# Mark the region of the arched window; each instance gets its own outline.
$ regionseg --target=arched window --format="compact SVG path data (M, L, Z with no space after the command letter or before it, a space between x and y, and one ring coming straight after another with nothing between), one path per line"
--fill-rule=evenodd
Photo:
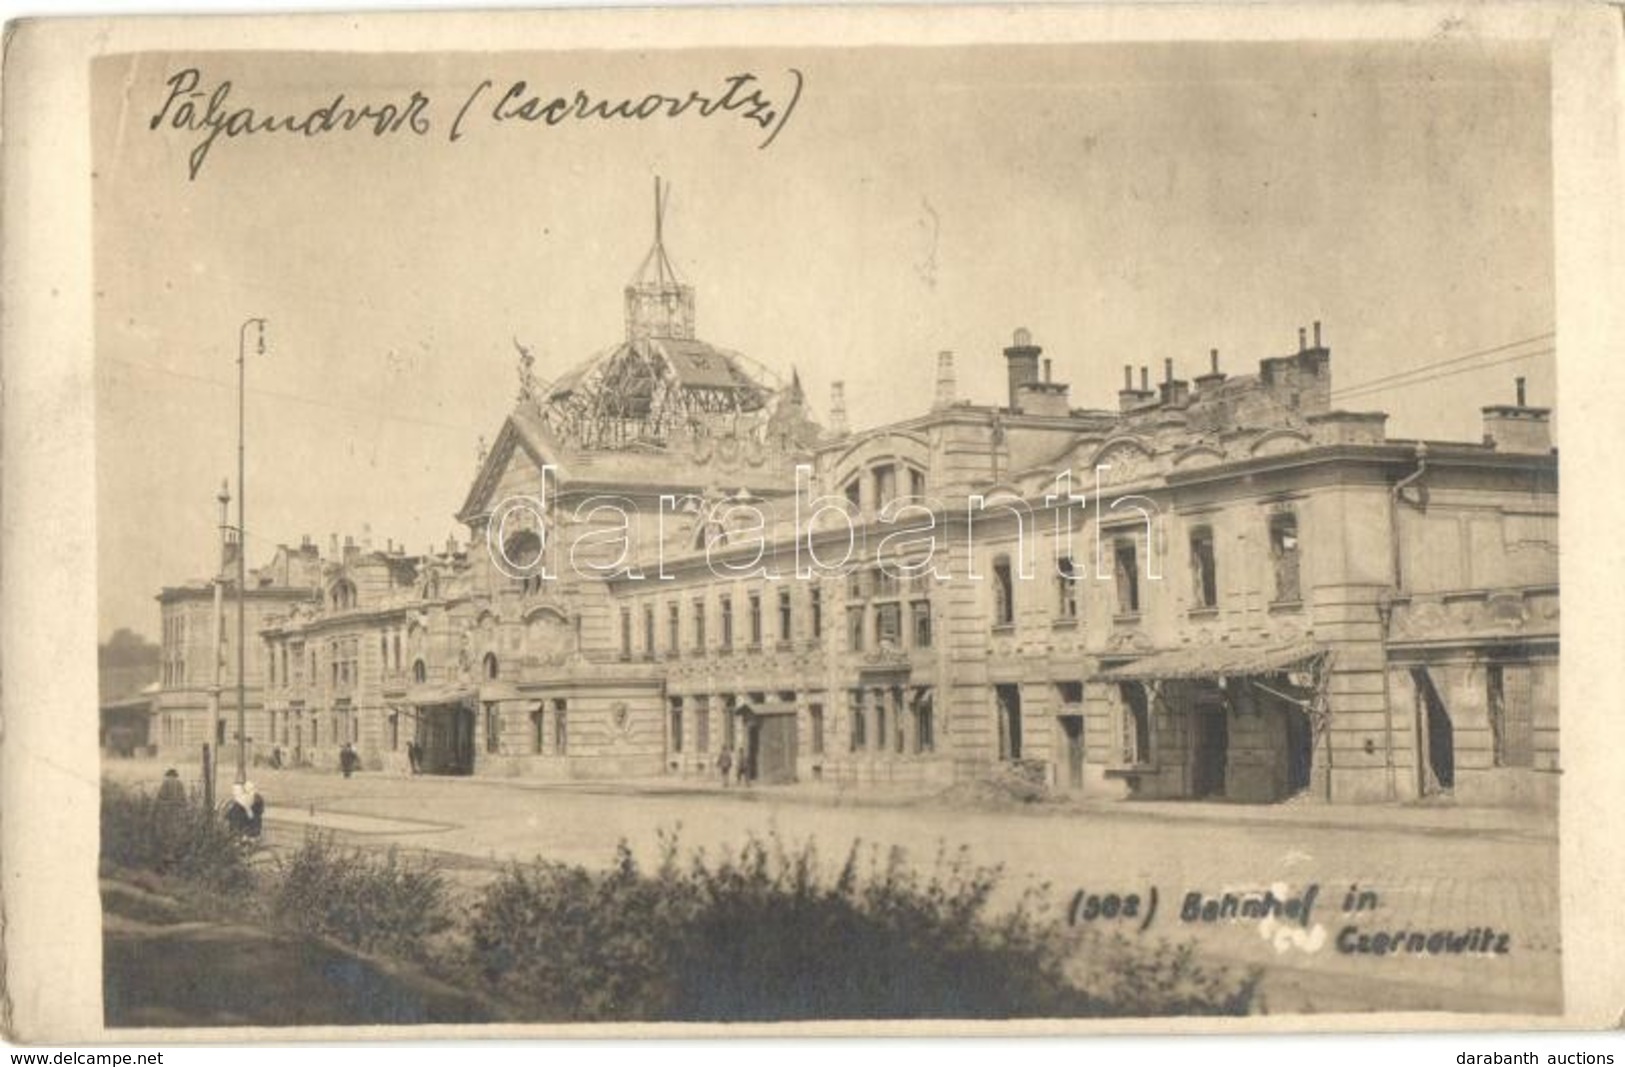
M330 594L330 602L332 610L339 611L348 610L356 606L356 590L354 584L347 579L341 579L332 586Z
M422 659L419 659L414 662L412 670L414 683L422 683L426 682L426 665Z
M488 653L484 656L483 663L484 675L485 679L495 681L498 677L499 667L497 658L494 653Z
M1015 619L1014 604L1014 588L1010 557L1001 553L993 561L993 578L992 585L994 600L993 607L994 625L999 626L1013 625Z

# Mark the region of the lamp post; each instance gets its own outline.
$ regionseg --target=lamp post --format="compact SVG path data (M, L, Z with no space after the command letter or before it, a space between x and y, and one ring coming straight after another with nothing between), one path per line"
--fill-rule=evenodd
M232 530L228 524L230 493L224 478L218 497L218 526L220 541L220 558L213 581L213 608L211 641L212 657L212 678L210 692L209 740L213 756L209 763L206 787L206 800L212 811L220 756L218 740L220 731L221 713L220 707L222 663L223 658L221 646L224 630L222 599Z
M237 784L245 783L247 779L246 735L246 589L245 464L244 426L245 394L246 338L250 326L257 326L257 354L265 352L265 329L267 322L264 318L252 317L242 323L239 333L239 390L237 530L238 534L237 562L238 624L237 657Z

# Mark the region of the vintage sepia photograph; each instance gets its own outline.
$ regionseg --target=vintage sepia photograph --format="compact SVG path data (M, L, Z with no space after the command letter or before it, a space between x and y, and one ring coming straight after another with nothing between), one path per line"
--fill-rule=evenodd
M1410 40L1008 40L662 48L656 20L619 48L560 48L540 31L455 50L139 49L89 63L93 267L101 1005L108 1031L451 1024L805 1023L1365 1017L1565 1013L1558 822L1570 749L1560 699L1558 305L1554 242L1552 50L1545 43L1452 30Z

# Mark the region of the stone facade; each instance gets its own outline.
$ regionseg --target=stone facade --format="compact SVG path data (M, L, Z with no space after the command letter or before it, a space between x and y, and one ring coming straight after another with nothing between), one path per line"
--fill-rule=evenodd
M798 385L695 338L695 298L656 245L657 270L628 286L626 341L545 387L522 365L520 395L458 511L469 541L413 556L398 548L284 549L250 583L257 637L249 730L258 756L331 766L340 743L354 742L366 766L404 770L414 740L429 772L558 777L719 776L718 754L742 752L749 774L769 782L946 783L1006 766L1061 789L1113 796L1387 801L1447 790L1474 802L1553 803L1557 771L1557 469L1542 408L1488 407L1483 444L1389 440L1383 414L1333 408L1330 349L1300 331L1298 351L1259 360L1257 373L1225 375L1216 359L1193 381L1128 374L1117 411L1075 410L1026 330L1004 351L1011 394L997 405L955 399L951 356L933 357L939 381L930 410L866 432L816 427ZM209 586L164 591L164 619L191 635ZM162 695L171 714L197 691L187 672ZM164 728L159 743L197 744L197 731Z

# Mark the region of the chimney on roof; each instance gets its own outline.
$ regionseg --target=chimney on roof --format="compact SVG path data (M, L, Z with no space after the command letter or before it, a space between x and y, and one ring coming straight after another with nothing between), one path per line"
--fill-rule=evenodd
M1036 360L1041 348L1031 344L1031 334L1023 328L1015 334L1016 346L1005 351L1008 358L1014 350L1028 349L1033 355L1035 377L1015 384L1015 394L1011 408L1024 414L1045 417L1065 417L1070 415L1068 384L1054 382L1051 376L1052 364L1050 359L1044 358L1042 378L1036 377Z
M1003 350L1007 361L1008 383L1008 406L1013 411L1020 411L1020 391L1024 384L1038 381L1038 361L1043 349L1033 344L1030 333L1025 327L1014 330L1013 344Z
M339 546L338 535L335 533L330 533L329 554L329 558L336 558L339 553Z
M1215 388L1225 380L1226 375L1219 370L1219 352L1218 348L1211 348L1210 353L1210 371L1195 378L1195 383L1199 391L1205 391Z
M1306 332L1304 327L1299 327L1298 334L1299 352L1308 351Z
M1322 347L1321 336L1321 321L1316 319L1313 323L1313 345L1314 349L1318 350Z
M939 409L949 407L955 403L956 393L956 383L952 352L944 350L938 353L934 407Z
M844 396L844 381L836 381L831 384L829 417L831 432L837 436L843 436L848 433L847 413Z
M1166 406L1175 406L1184 404L1189 399L1189 383L1183 380L1175 380L1173 373L1173 362L1172 358L1165 358L1165 377L1160 389L1162 404Z
M1134 387L1133 365L1129 364L1124 364L1124 386L1119 392L1119 399L1120 411L1126 412L1142 405L1150 398L1151 394L1148 389L1143 388L1144 380L1142 369L1142 388L1137 390Z
M1526 454L1548 454L1551 450L1551 442L1549 416L1551 409L1526 406L1526 381L1522 376L1514 379L1517 403L1513 405L1493 405L1482 408L1484 443L1502 452Z
M1140 391L1148 393L1150 392L1148 367L1145 365L1141 365L1140 370Z

